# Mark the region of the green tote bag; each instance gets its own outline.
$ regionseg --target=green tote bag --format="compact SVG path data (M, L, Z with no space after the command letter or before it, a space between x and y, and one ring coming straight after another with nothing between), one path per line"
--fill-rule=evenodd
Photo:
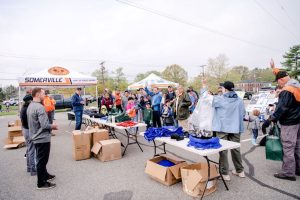
M272 128L273 135L269 135L267 136L265 149L266 153L266 159L271 160L278 161L282 161L283 159L283 150L281 141L280 136L280 129L277 124L274 124Z

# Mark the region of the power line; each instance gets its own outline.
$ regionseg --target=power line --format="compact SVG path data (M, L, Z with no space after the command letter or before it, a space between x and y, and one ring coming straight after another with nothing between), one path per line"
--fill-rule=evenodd
M279 1L279 0L276 1L277 3L281 9L285 14L291 23L292 24L297 27L296 22L295 24L293 19L292 21L292 19L284 7Z
M281 50L274 48L266 46L262 44L257 43L247 40L225 33L219 31L205 26L196 24L188 21L171 15L151 8L136 4L136 3L130 1L124 0L115 0L119 3L125 4L129 6L137 8L151 13L162 17L167 18L171 20L176 21L180 23L194 27L198 29L204 30L211 33L218 35L234 40L248 44L258 47L275 51L281 52Z
M297 39L298 39L296 35L292 32L283 24L274 17L271 12L270 12L260 3L256 0L253 1L267 14L278 24L284 29L288 32L294 37Z

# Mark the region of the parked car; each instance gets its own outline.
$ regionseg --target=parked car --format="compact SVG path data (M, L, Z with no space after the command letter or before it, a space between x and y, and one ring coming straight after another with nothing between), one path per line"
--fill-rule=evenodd
M245 91L244 97L242 98L246 99L251 100L252 96L253 96L254 92L249 91ZM241 91L243 90L237 89L234 91Z
M253 96L254 92L253 92L247 91L249 92L245 92L244 98L249 99L247 100L251 100L252 96Z
M16 98L12 98L6 101L3 101L2 104L5 105L6 105L8 102L10 106L15 106L19 105L19 100Z
M91 95L84 95L80 96L85 100L87 99L88 102L91 103L94 101L94 97Z
M56 101L55 108L56 109L62 109L71 108L72 110L72 105L71 98L64 98L64 96L60 94L50 94L51 97Z

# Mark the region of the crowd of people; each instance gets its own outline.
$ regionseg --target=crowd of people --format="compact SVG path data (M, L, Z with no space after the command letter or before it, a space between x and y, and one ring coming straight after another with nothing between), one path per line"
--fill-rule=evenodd
M190 87L186 90L180 84L176 89L170 85L165 92L157 87L152 87L147 85L143 88L139 88L135 93L127 90L122 93L118 90L113 93L106 89L98 99L98 107L100 113L105 111L106 114L116 109L120 112L126 112L133 121L146 123L148 128L152 127L171 126L178 126L182 127L184 131L189 131L188 120L197 105L199 98L205 92L212 96L213 100L211 106L214 113L212 121L212 130L216 136L222 139L240 143L241 135L244 131L245 110L243 101L234 90L234 83L229 81L220 84L217 95L209 92L205 79L202 82L203 87L199 94ZM55 101L49 96L49 92L39 88L34 88L30 93L23 98L24 103L22 107L20 115L27 148L26 152L27 162L27 171L33 176L37 175L37 189L44 189L52 188L56 186L52 181L56 176L47 172L47 167L50 151L52 130L58 130L57 125L53 122L55 106ZM291 78L286 71L279 71L271 64L278 84L276 91L278 98L278 103L275 105L268 105L267 112L270 117L265 121L262 128L264 132L269 123L275 123L279 122L281 127L281 140L283 148L283 163L281 172L274 174L276 178L295 181L296 177L300 175L300 86L299 82ZM75 93L72 97L72 104L75 115L76 122L75 129L80 131L85 102L81 96L81 88L77 88ZM234 167L233 174L241 178L245 177L240 148L230 150ZM225 181L230 181L228 155L228 151L221 151L219 154L220 171ZM251 116L247 117L251 122L251 127L253 136L252 143L256 146L256 140L258 135L260 119L260 111L254 110Z

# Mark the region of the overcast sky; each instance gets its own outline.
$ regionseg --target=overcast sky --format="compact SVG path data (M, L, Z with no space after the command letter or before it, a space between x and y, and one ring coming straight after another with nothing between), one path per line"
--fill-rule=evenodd
M23 74L29 74L55 65L64 66L88 74L98 68L101 61L106 61L106 67L110 71L122 66L129 81L132 81L137 73L145 72L151 70L162 70L166 65L178 64L184 67L188 72L190 77L194 77L201 71L199 65L206 64L209 57L214 57L223 52L229 59L229 66L244 65L251 68L258 67L267 67L272 56L277 64L282 60L282 56L292 45L300 44L300 0L294 0L162 0L130 0L138 8L113 0L74 0L70 1L56 0L42 1L0 0L0 84L3 86L17 81L2 79L15 79ZM145 11L150 10L161 15L159 15Z

